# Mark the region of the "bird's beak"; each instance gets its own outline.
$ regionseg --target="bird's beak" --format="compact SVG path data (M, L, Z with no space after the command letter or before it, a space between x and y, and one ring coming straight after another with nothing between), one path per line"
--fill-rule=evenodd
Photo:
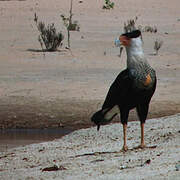
M120 58L123 50L123 45L122 41L119 41L121 40L117 38L117 40L116 38L114 43L116 47L120 47L120 54L119 56Z
M122 45L122 41L121 43L120 39L116 38L114 43L116 47L121 47Z

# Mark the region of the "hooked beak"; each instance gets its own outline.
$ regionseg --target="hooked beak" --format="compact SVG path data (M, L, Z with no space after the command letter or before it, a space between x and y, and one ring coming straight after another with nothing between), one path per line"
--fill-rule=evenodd
M120 52L119 56L120 58L123 50L123 45L122 41L119 40L121 39L116 38L114 43L116 47L120 47Z
M116 38L114 43L116 47L121 47L122 46L122 42L117 38Z

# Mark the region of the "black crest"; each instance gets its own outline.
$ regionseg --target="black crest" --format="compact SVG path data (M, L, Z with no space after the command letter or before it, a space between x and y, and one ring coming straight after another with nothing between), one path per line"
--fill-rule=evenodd
M139 30L134 30L134 31L122 34L122 36L125 36L129 38L136 38L140 36L141 36L141 31Z

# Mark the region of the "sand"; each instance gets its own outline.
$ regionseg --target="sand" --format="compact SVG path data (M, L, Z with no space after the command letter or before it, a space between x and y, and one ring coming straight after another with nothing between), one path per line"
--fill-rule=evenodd
M6 152L0 153L0 179L40 179L83 180L85 179L92 180L96 179L101 180L141 179L164 179L178 180L180 176L180 133L179 124L180 114L159 119L152 119L147 122L145 128L145 139L147 148L143 149L136 149L140 142L140 129L139 122L130 122L128 126L127 137L129 150L126 152L120 151L123 144L122 129L120 124L103 125L98 133L95 127L76 131L59 139L49 142L31 145L7 150Z

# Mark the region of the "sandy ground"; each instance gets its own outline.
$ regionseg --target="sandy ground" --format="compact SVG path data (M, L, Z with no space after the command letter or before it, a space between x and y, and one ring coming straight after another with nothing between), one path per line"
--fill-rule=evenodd
M73 9L74 14L73 19L78 21L80 25L80 32L71 32L71 45L72 53L64 49L67 45L67 39L65 38L63 46L60 52L47 52L43 56L38 40L38 32L33 20L35 11L40 19L46 23L54 23L58 30L61 30L66 37L66 30L60 17L61 14L68 15L69 7L69 1L64 0L60 2L59 0L48 1L38 0L27 0L25 1L0 1L0 12L1 16L0 21L0 82L0 128L40 128L66 126L80 127L87 127L91 126L89 119L93 112L100 108L103 102L110 85L120 71L124 69L126 65L126 55L124 51L121 59L118 57L119 49L115 48L113 44L115 38L119 36L122 32L124 22L136 16L138 17L137 25L146 26L157 26L158 32L155 34L147 33L143 33L144 45L144 50L150 63L156 70L158 78L157 90L152 100L150 111L148 118L160 117L173 114L180 112L180 53L179 49L180 45L180 17L179 13L180 1L178 0L171 2L167 0L151 0L145 3L141 0L134 1L130 0L114 0L116 7L112 10L102 10L103 0L94 0L90 1L84 0L80 3L74 0ZM153 56L154 51L153 47L155 39L161 39L164 43L157 56ZM133 111L129 120L137 120L136 114Z
M125 152L121 151L122 143L123 145L122 128L120 124L103 125L98 133L95 127L76 131L59 139L49 142L38 144L34 144L5 151L7 152L0 153L0 179L4 180L11 179L38 179L85 180L105 180L138 179L143 180L154 179L159 180L164 179L178 180L180 176L180 133L179 124L180 114L172 116L155 119L148 120L145 127L145 140L148 148L142 149L136 149L140 141L140 129L139 122L130 122L128 128L127 135L129 151Z

